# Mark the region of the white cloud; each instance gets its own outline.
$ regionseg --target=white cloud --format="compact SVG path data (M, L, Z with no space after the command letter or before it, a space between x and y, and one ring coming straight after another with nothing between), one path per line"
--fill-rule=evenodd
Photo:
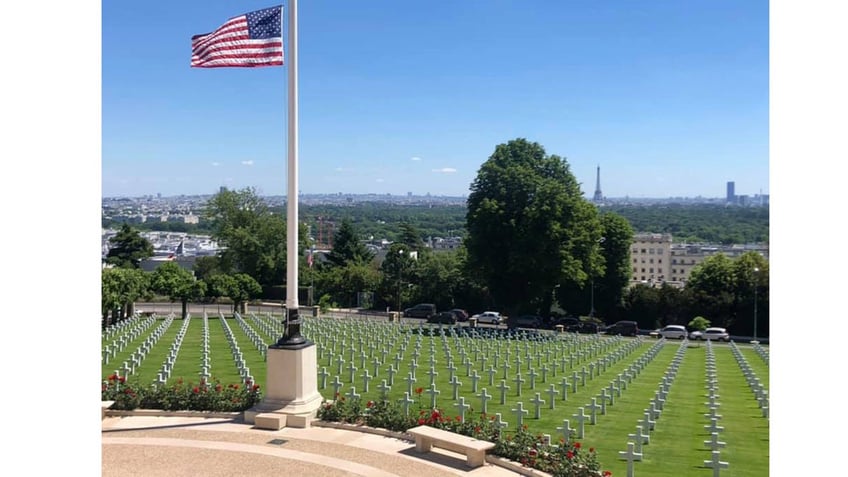
M378 178L377 177L376 182L380 183L384 182L384 179L380 178Z
M412 161L420 161L423 160L419 157L415 156L410 159Z
M255 163L254 162L253 160L244 160L246 161L241 161L241 163L242 165L251 166Z
M221 165L221 163L216 161L217 162L212 162L211 165L215 167L217 167Z
M447 167L445 168L437 169L433 169L432 172L439 173L454 173L458 171L454 168L451 168Z

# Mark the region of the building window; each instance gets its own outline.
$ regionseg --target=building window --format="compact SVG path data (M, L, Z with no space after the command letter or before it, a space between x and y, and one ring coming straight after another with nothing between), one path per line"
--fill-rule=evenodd
M662 259L660 257L658 260L659 265L660 264L662 263Z
M677 259L672 259L672 264L677 264Z
M638 263L638 259L634 258L633 261L633 263Z
M642 248L644 249L641 249L641 254L645 254L646 253L646 249Z
M651 248L649 250L649 254L653 254L655 253L655 249Z
M645 273L645 268L641 268L641 272L644 273ZM643 278L644 280L644 277Z
M649 273L654 273L654 268L650 268L649 271Z
M663 254L663 250L662 248L658 248L657 250L657 254Z
M653 264L654 263L654 259L652 257L649 261L649 263Z

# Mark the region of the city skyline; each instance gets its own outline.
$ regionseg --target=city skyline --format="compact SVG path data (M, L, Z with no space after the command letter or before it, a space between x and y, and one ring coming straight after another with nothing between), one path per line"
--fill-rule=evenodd
M733 180L751 194L769 194L768 105L768 2L699 1L623 8L611 4L541 1L533 9L514 1L450 4L401 4L383 0L354 4L318 0L299 3L299 188L302 193L361 193L466 196L479 168L499 144L520 137L540 143L548 153L564 157L587 198L593 196L598 165L605 197L721 197L725 182ZM228 18L271 5L267 2L151 2L135 5L107 3L102 6L102 195L205 194L224 186L235 189L254 187L264 195L286 195L286 67L202 70L189 68L190 36L212 30Z

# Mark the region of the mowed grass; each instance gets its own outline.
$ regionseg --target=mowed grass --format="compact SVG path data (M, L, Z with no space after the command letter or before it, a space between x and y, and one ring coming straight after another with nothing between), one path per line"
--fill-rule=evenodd
M422 335L416 326L350 319L306 318L302 333L317 344L318 368L328 372L326 379L318 378L319 392L328 400L334 399L333 379L341 381L340 394L348 395L354 390L364 400L380 400L380 382L389 379L389 364L397 366L388 398L396 401L411 390L410 413L431 407L430 379L437 389L436 406L453 418L460 413L450 380L449 360L453 360L455 378L461 383L456 394L472 407L466 411L466 418L476 417L482 409L480 394L484 388L492 398L487 403L489 417L499 413L503 421L509 422L508 433L516 430L518 401L528 413L522 419L532 433L549 434L555 443L561 435L557 430L567 418L573 430L578 426L573 416L581 406L587 416L592 397L600 404L600 392L639 359L646 359L658 341L626 339L569 334L538 341L498 337L436 336ZM706 342L685 347L662 413L643 448L643 460L635 463L636 474L656 476L712 476L712 470L702 465L711 455L703 441L710 437L707 431ZM731 464L721 475L742 476L768 476L769 427L727 343L712 345L716 363L722 432L719 438L727 444L721 451L721 460ZM596 448L600 463L615 475L626 475L626 462L618 459L618 452L627 449L628 435L633 433L683 343L669 340L606 408L605 416L598 412L596 425L585 424L582 445ZM220 318L208 319L211 375L225 384L241 382ZM198 382L200 370L203 330L203 319L191 318L171 379ZM178 319L171 324L131 379L152 382L183 322ZM267 371L265 360L233 317L225 318L257 383L264 387ZM249 326L269 345L277 340L267 328L278 326L281 317L264 315L244 317ZM135 339L108 364L102 367L104 377L112 373L163 320L159 321ZM571 383L574 371L580 384L582 368L619 353L620 358L572 391ZM747 345L738 346L763 385L768 389L768 367L760 356ZM498 386L504 378L503 363L508 362L505 401L502 405ZM418 353L415 381L410 385L407 380L416 348ZM537 393L545 401L540 407L540 417L536 420L533 400ZM489 369L494 365L496 350L501 355L490 385ZM550 386L557 390L554 409L550 409ZM524 380L520 396L515 378L518 370ZM480 376L474 393L469 372ZM567 395L563 398L562 377L568 380ZM428 373L432 359L437 374L432 378ZM366 393L365 368L372 377ZM464 365L461 358L463 350L471 363ZM538 374L531 388L531 369ZM542 367L549 369L543 379Z

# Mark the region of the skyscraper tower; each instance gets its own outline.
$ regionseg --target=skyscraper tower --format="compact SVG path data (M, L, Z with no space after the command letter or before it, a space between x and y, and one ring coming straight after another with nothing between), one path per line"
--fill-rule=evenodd
M735 182L731 181L728 181L726 187L726 202L731 204L736 202L735 187Z
M603 200L603 195L601 190L600 181L600 168L601 167L597 166L596 187L593 198L594 203L595 202L602 202Z

